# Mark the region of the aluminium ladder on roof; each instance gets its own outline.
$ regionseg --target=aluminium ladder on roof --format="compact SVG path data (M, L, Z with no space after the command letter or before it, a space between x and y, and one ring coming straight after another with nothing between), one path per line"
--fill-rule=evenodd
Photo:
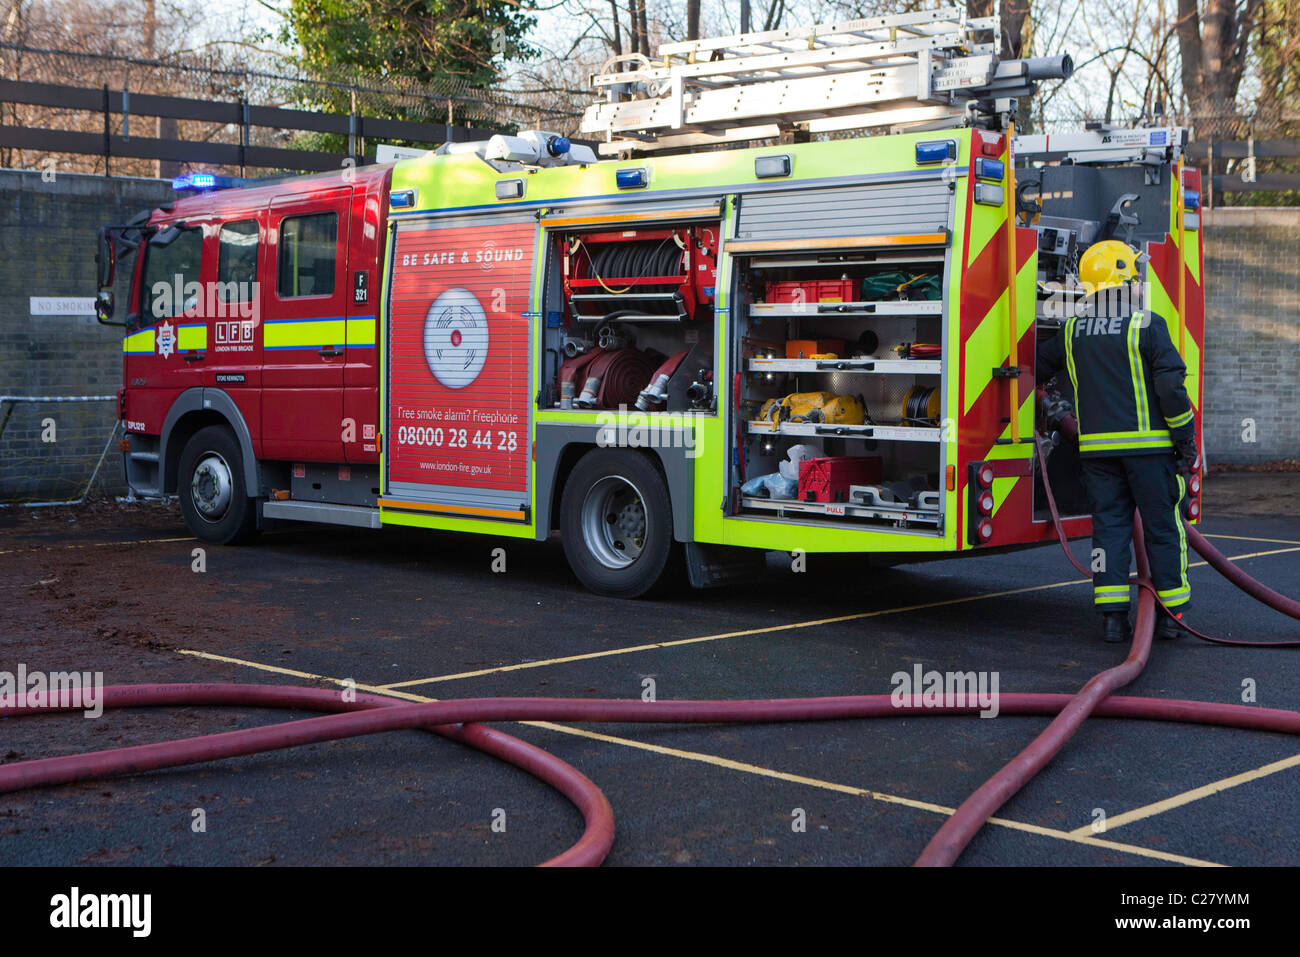
M656 61L639 54L611 57L591 82L605 97L586 111L581 131L604 136L601 152L659 149L769 137L794 129L819 132L875 126L949 127L965 123L972 100L1002 109L1008 98L1033 92L1026 61L998 61L1000 34L997 18L968 18L960 8L947 9L661 45Z

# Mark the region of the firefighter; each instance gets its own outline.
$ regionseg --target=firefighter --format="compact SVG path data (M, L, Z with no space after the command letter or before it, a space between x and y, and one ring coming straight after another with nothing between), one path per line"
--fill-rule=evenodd
M1080 259L1079 277L1089 291L1077 316L1068 320L1057 335L1038 346L1036 375L1040 385L1066 369L1073 386L1083 482L1092 509L1094 606L1103 614L1103 637L1109 643L1130 640L1129 548L1135 506L1141 516L1153 583L1163 604L1180 619L1191 598L1187 574L1187 542L1181 512L1188 477L1199 465L1191 403L1184 386L1186 366L1171 340L1166 321L1150 311L1131 307L1141 302L1134 251L1122 241L1110 240L1092 245ZM1156 629L1157 638L1175 638L1182 629L1176 618L1162 614Z

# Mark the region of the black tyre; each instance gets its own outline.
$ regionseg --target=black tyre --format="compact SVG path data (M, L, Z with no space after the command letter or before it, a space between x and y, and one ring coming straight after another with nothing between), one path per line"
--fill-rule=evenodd
M226 426L209 426L198 431L183 448L179 463L177 489L183 516L187 526L198 539L215 544L236 544L250 540L256 533L256 503L248 494L244 476L243 455L235 435Z
M560 526L564 551L574 573L589 590L609 597L634 598L646 595L664 582L676 551L669 492L661 472L646 456L629 450L601 449L588 452L575 466L564 486L560 507Z

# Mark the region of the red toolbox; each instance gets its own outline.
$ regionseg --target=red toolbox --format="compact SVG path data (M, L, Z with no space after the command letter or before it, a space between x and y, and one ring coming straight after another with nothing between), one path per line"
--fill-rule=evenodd
M800 463L798 498L802 501L829 503L848 502L850 485L873 484L881 482L882 462L881 457L832 456L807 459Z
M853 301L855 297L855 283L847 278L839 280L816 280L771 282L767 283L766 303L799 303L838 302Z

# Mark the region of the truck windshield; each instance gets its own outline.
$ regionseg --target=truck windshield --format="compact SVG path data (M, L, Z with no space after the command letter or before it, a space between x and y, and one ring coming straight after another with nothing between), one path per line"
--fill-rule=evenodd
M198 304L200 297L200 268L202 248L202 232L197 229L185 229L172 242L164 246L145 245L146 254L141 295L141 325L147 325L179 315Z

